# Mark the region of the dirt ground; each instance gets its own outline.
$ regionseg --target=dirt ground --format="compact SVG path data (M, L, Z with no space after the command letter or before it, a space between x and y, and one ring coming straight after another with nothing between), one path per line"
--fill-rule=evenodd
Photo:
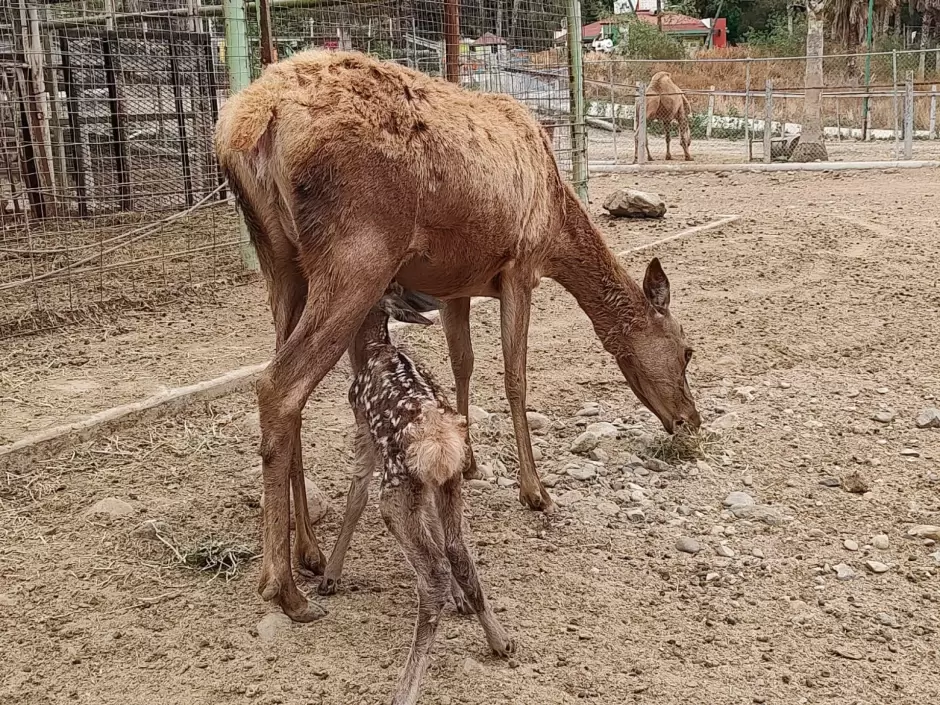
M690 381L705 420L727 426L702 459L648 469L639 465L664 435L637 402L570 297L551 281L538 289L530 338L529 407L554 421L539 441L541 474L551 475L562 509L551 518L524 510L516 501L514 446L502 384L497 308L489 302L474 309L475 372L472 401L495 415L472 430L478 459L496 473L491 484L465 488L472 540L486 588L520 648L509 663L489 655L476 622L447 613L421 700L425 703L837 703L922 705L940 700L940 545L907 535L913 524L940 524L940 429L916 429L914 419L925 408L939 406L940 262L935 169L895 173L622 176L592 178L593 209L614 250L626 249L730 213L744 216L734 225L671 242L625 260L635 277L654 253L671 276L673 306L696 350ZM408 650L415 608L413 576L375 511L375 492L354 540L339 595L319 601L330 613L313 625L283 625L257 594L260 483L254 395L237 393L177 416L74 447L58 456L4 469L0 483L0 702L14 704L386 703ZM23 338L0 361L2 440L170 386L191 383L267 357L273 342L262 286L254 282L98 326L74 326L51 336ZM341 364L308 403L304 436L307 473L332 499L333 509L318 527L327 550L336 536L351 465L351 416L345 404L347 369ZM672 206L662 222L615 222L600 214L603 197L615 187L635 185L662 194ZM568 451L585 422L618 420L620 436L601 443L609 458L575 479L588 460ZM412 347L450 389L443 335L438 327L404 333ZM238 550L232 577L185 566L212 542ZM763 507L767 521L734 515L722 505L731 491L746 492ZM88 514L92 505L109 497L128 503L123 516ZM856 470L870 489L861 495L833 485ZM165 543L134 529L154 519ZM601 405L597 418L576 416L588 401ZM699 542L695 555L676 549L682 538Z

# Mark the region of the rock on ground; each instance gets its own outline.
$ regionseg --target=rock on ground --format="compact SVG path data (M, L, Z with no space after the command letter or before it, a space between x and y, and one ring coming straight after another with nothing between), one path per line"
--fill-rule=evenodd
M586 431L579 435L572 444L570 450L572 453L581 454L585 454L597 447L599 439L597 435L589 431Z
M940 542L940 526L928 525L917 525L910 528L907 533L910 536L918 538L925 538Z
M550 425L550 420L546 415L536 412L527 412L526 416L530 430L535 431L546 430Z
M915 424L919 429L940 428L940 409L936 408L928 408L921 412L915 419Z
M697 540L690 538L684 537L677 540L675 546L678 551L694 555L698 553L703 549L701 545Z
M597 471L592 465L586 465L582 466L578 466L567 469L567 475L575 480L584 481L591 480L597 476Z
M578 490L570 490L557 497L556 502L559 506L565 507L570 506L584 499L584 495Z
M113 518L117 517L126 516L134 513L134 508L128 503L120 499L108 497L100 500L90 507L86 512L86 516L101 515L105 515Z
M748 505L741 504L734 505L729 509L736 518L761 522L771 526L778 526L786 523L792 520L792 517L784 514L782 510L766 505Z
M866 478L857 471L845 475L842 479L842 486L845 491L858 494L864 494L870 490L870 484Z
M587 427L586 432L595 434L598 438L616 438L619 432L617 428L614 424L607 422L597 422L591 424Z
M604 202L603 206L611 215L621 217L652 218L662 218L666 212L666 203L659 195L628 188L623 188L611 193Z
M492 415L484 409L478 406L470 405L468 411L468 418L471 424L477 424L482 423L490 419Z
M755 505L755 500L750 495L744 492L736 491L730 493L723 502L724 506L729 507L736 505Z
M260 620L256 626L256 630L260 641L269 642L275 639L278 634L289 628L292 624L291 619L286 615L280 612L267 614Z

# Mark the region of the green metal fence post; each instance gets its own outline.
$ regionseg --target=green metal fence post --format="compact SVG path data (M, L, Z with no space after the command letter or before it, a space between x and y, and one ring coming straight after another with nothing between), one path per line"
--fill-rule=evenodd
M581 8L579 0L568 0L567 13L567 40L569 55L570 114L571 126L571 157L572 181L580 199L586 202L588 198L588 176L586 127L581 38Z
M873 35L874 0L869 0L868 5L867 27L866 34L866 50L864 76L865 84L865 96L863 100L863 106L862 113L863 117L862 140L866 141L868 137L869 122L870 114L870 99L871 59Z
M245 0L224 0L223 11L225 27L225 56L229 82L229 92L233 95L250 84L250 67ZM241 258L246 269L256 271L260 268L256 252L249 239L248 230L243 218L239 217L239 234Z

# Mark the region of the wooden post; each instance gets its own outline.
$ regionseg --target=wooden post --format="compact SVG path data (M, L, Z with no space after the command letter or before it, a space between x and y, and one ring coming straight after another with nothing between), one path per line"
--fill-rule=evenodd
M937 85L932 85L930 99L928 138L932 140L937 137L937 92L938 88Z
M709 87L709 92L707 112L706 135L706 140L710 140L712 135L715 100L715 86L713 85Z
M66 93L66 106L68 115L70 152L70 169L73 175L75 185L78 213L81 218L89 216L88 199L88 191L86 185L86 175L89 169L85 146L83 142L80 121L80 105L71 64L71 56L70 47L67 36L63 33L60 37L60 45L64 92Z
M187 207L195 204L192 176L185 110L185 105L182 88L182 78L180 74L179 59L177 55L178 49L175 42L169 42L169 62L174 101L174 109L176 116L185 198Z
M33 155L37 191L34 196L35 214L40 217L50 216L55 212L56 194L55 170L49 121L51 110L44 77L44 54L38 12L35 6L31 6L24 0L19 0L17 47L27 68L25 84L21 86L23 99L27 107L26 114L30 144Z
M764 163L770 163L772 160L772 133L773 111L773 83L771 79L767 79L765 86L765 111L763 135L763 147L764 151L763 158Z
M639 164L647 164L647 123L646 100L646 84L642 82L637 82L636 86L637 90L636 103L635 140L635 162Z
M912 151L914 132L914 75L913 71L908 71L906 79L904 107L904 160L911 160L913 157Z
M749 162L753 159L752 150L750 123L749 111L750 107L750 58L746 59L745 84L745 91L744 114L743 118L744 122L744 136L746 155L746 161Z
M103 67L107 87L112 140L115 157L120 209L125 210L132 210L132 195L129 158L128 159L124 112L119 90L117 56L114 44L117 40L117 34L107 30L101 38Z
M837 128L837 140L841 142L843 137L841 129L841 120L840 99L836 96L835 101L836 116Z
M445 50L445 63L444 67L446 80L453 83L459 83L459 53L460 43L459 20L459 9L458 0L445 0L443 22Z
M277 54L272 32L270 13L269 0L257 0L256 8L258 13L259 33L261 60L262 66L267 66L277 61Z

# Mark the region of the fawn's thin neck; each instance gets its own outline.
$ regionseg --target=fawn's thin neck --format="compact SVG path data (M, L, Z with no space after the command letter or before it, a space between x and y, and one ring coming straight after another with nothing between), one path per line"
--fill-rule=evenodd
M592 322L596 333L607 351L615 355L621 352L626 335L633 326L633 322L644 314L647 304L641 288L629 275L605 243L601 234L591 221L585 209L573 192L567 189L566 221L558 248L552 259L552 277L571 293Z
M361 369L369 355L368 348L369 344L390 344L391 340L388 330L388 316L383 312L374 310L369 313L357 332L350 350L351 362L355 370Z

